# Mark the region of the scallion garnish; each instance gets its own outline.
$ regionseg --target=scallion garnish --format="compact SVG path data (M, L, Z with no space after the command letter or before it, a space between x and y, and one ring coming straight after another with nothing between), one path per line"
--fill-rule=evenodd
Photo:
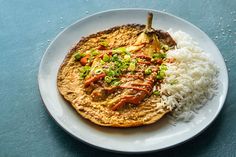
M86 65L84 66L83 67L79 69L80 73L80 77L85 78L89 73L91 69L91 67Z
M100 54L100 52L96 50L92 50L91 52L93 56L98 56L96 55Z
M166 73L162 70L161 69L158 73L156 78L159 80L164 78L165 74Z
M105 62L109 62L110 58L107 54L104 54L103 57L103 61Z
M159 69L164 71L167 70L167 66L163 64L162 63L159 67Z
M111 85L116 86L120 85L122 83L119 81L115 80L111 82Z
M149 68L144 71L144 72L146 75L150 75L152 73L152 69Z
M120 60L119 59L118 55L116 54L114 54L111 59L113 62Z
M125 55L124 57L124 61L130 61L131 57L130 55Z
M105 80L106 83L111 83L112 79L113 78L109 76L105 76L104 80Z
M100 60L100 62L102 65L106 63L102 60Z
M120 53L125 53L126 52L126 48L124 47L120 47L118 48L114 49L113 48L112 53L116 54L114 53L122 54Z
M100 74L104 71L101 69L96 69L95 72L95 74Z
M153 54L152 58L155 59L160 59L158 58L162 59L166 58L166 54L164 53L157 53Z
M80 60L83 56L84 58L85 54L80 52L77 52L74 57L75 59L76 60Z
M135 70L136 66L137 65L133 62L132 61L129 65L128 70L133 71Z
M111 69L110 68L107 72L106 70L106 75L112 77L116 75L115 71Z
M157 96L160 95L160 91L156 90L154 92L153 90L153 94Z
M99 44L105 47L108 47L109 46L107 42L104 40L102 40L102 42L101 40Z

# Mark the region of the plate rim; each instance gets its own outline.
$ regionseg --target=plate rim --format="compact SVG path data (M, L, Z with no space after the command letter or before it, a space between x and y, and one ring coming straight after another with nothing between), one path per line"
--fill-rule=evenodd
M40 93L41 100L43 101L43 106L45 106L46 110L52 118L56 123L58 125L66 132L70 135L77 140L81 141L81 142L93 147L96 148L110 152L113 152L127 154L131 154L135 153L136 154L140 154L160 151L172 148L176 146L187 142L191 140L199 135L207 129L213 123L220 113L221 112L228 94L228 90L229 80L227 68L224 58L222 54L217 46L213 40L203 31L201 29L190 22L184 19L174 15L171 13L166 12L158 10L146 8L120 8L116 9L110 9L103 11L97 12L88 16L81 18L70 24L64 29L56 35L47 47L43 54L41 58L39 67L38 72L38 78L37 76L38 82L38 89ZM226 91L224 95L223 94L223 99L222 103L216 113L214 117L202 130L188 138L182 141L166 147L158 149L155 149L136 151L119 150L106 148L101 146L90 143L77 136L63 125L57 117L50 112L45 102L45 100L42 95L42 90L40 85L41 79L41 74L43 62L48 51L53 44L57 39L60 36L72 26L88 19L91 17L110 12L121 11L150 11L163 14L174 17L175 18L181 21L186 23L192 27L193 27L208 37L209 39L214 45L219 52L220 57L223 59L223 64L226 70L227 71L225 71L227 75L225 76L226 84Z

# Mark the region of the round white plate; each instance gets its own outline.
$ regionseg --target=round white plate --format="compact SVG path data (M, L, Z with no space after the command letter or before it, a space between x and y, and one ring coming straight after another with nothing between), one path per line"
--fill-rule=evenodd
M158 150L174 146L191 138L203 131L217 116L222 108L227 94L228 84L228 76L225 63L221 54L213 42L205 33L195 26L188 22L175 16L166 13L153 10L139 9L120 9L118 10L112 10L99 13L80 20L70 26L60 33L50 45L43 56L39 69L38 80L40 92L43 100L48 111L58 124L73 136L85 142L97 147L115 151L126 152L130 153L135 152L144 152ZM181 30L191 35L193 39L199 43L200 47L213 56L215 61L220 69L219 77L220 83L218 94L203 107L199 111L191 121L187 123L178 121L176 125L171 125L168 120L168 118L164 118L152 125L141 127L120 129L116 128L100 127L80 117L76 112L62 97L57 90L56 81L57 74L59 67L67 53L81 38L81 37L119 25L136 23L141 24L146 24L147 11L152 11L154 15L153 26L155 28L166 30L171 28L175 31Z

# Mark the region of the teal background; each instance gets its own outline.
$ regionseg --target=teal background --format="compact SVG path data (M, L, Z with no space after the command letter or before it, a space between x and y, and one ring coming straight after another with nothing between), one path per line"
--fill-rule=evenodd
M96 0L70 0L66 1L54 0L8 0L0 0L0 157L51 156L77 156L81 157L94 156L125 156L125 155L99 150L81 142L73 138L57 125L47 112L40 97L38 88L37 75L40 61L44 52L54 37L64 28L76 21L82 18L97 12L115 8L147 8L165 11L173 14L187 20L200 28L209 35L217 45L226 61L227 66L229 73L229 89L227 98L223 109L217 118L210 127L201 134L193 139L176 147L161 151L145 154L145 156L169 156L194 157L198 156L203 157L219 157L223 156L230 157L236 156L236 69L235 71L236 63L236 0L200 0L196 1L182 0L168 0L157 1L151 0L147 1L141 0L116 0L110 1L106 0L102 1ZM134 155L139 157L144 155Z

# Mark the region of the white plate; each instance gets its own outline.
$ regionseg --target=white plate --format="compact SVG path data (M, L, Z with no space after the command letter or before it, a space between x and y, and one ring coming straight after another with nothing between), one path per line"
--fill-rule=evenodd
M62 98L57 89L56 82L57 72L59 67L68 51L80 40L82 36L86 36L93 33L119 25L136 23L141 24L145 24L148 10L144 9L119 9L99 13L80 20L70 26L58 35L48 48L45 53L42 59L39 70L38 79L39 87L41 95L47 109L51 115L59 125L72 135L81 140L94 146L110 150L133 153L131 152L144 152L158 150L174 146L191 138L203 131L217 116L222 108L227 94L228 84L228 76L225 63L221 54L213 42L205 33L195 26L188 22L175 16L162 12L151 10L154 15L153 27L156 28L166 30L170 28L174 31L181 30L191 35L207 53L211 53L220 69L219 78L221 82L218 90L218 94L201 109L194 119L187 123L179 122L174 126L169 123L167 118L164 118L156 123L148 126L135 128L122 129L102 127L96 125L80 117L68 103Z

